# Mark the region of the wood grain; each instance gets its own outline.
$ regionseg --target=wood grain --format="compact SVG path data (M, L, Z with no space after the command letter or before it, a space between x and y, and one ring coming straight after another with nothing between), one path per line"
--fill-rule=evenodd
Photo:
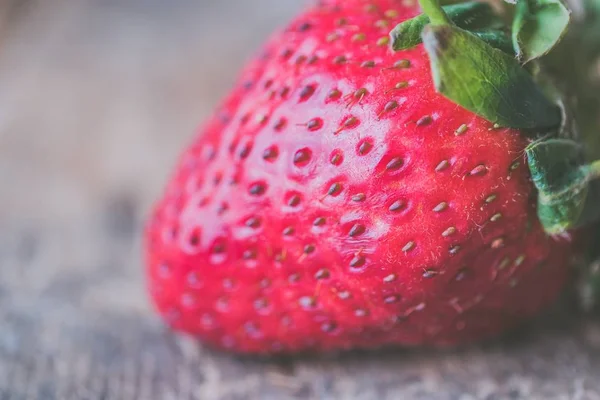
M479 347L449 352L390 351L282 360L258 360L238 358L213 351L165 330L149 309L144 293L139 233L152 200L157 196L182 146L191 139L196 125L207 115L232 82L239 67L270 31L302 5L299 0L178 0L17 0L0 3L4 18L0 51L0 380L0 399L199 399L203 400L264 399L458 399L600 399L600 324L578 319L563 307L517 337Z

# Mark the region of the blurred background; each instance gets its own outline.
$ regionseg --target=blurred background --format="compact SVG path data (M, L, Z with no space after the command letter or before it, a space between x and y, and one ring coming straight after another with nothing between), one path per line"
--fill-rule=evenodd
M76 299L78 306L106 307L104 297L131 296L131 306L141 307L139 250L131 246L137 239L142 220L164 185L179 153L201 123L232 83L243 61L255 51L264 37L293 13L300 5L298 0L195 0L1 0L0 9L0 179L3 188L0 197L0 243L12 251L2 251L1 283L20 296L27 297L55 287L58 281L80 282L85 277L93 279L93 287L85 288ZM57 295L72 295L61 289Z
M595 325L580 326L579 321L553 321L543 334L519 344L503 343L445 354L401 352L344 356L343 362L333 358L267 361L238 359L202 348L190 340L170 334L150 312L144 290L139 233L153 200L159 195L180 151L233 82L240 67L271 31L285 23L303 4L303 0L0 0L0 399L455 399L593 399L600 391L594 375L600 371L600 329Z
M299 0L188 0L2 0L0 9L0 179L3 188L0 197L1 245L17 251L1 252L16 259L2 260L3 264L20 266L0 269L2 283L25 297L56 286L56 280L76 281L94 271L94 285L77 299L78 305L102 307L94 300L118 289L141 307L139 281L139 250L132 247L144 216L164 185L178 154L193 135L196 127L207 115L232 83L243 61L256 50L264 37L298 8ZM103 290L102 286L111 284L130 286Z

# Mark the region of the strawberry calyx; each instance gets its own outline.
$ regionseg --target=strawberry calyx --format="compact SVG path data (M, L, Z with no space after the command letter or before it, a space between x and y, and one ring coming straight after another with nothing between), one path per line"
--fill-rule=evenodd
M507 34L503 22L488 3L473 1L468 2L453 4L441 7L452 23L458 27L467 30L476 35L496 48L500 48L514 54L510 37ZM424 13L397 25L390 33L390 38L391 48L395 51L405 50L422 43L422 34L423 30L430 22L429 17Z
M442 7L437 0L419 0L424 14L399 24L390 33L392 50L407 48L419 42L414 39L418 32L430 59L436 90L454 102L495 124L506 127L528 130L535 139L540 132L546 134L561 127L562 117L560 107L552 100L532 75L512 56L532 47L545 49L535 54L549 51L562 37L562 33L555 38L544 41L543 35L535 29L538 25L532 23L536 19L532 7L515 12L515 19L522 21L517 25L519 32L526 31L528 35L512 33L513 51L503 52L496 47L508 47L508 36L500 18L496 16L490 6L482 6L474 2L458 4ZM542 19L547 14L541 10ZM526 1L547 1L543 0L521 0Z
M508 13L513 16L510 33L501 23L500 17L495 17L491 7L472 2L443 6L436 0L419 0L423 14L396 26L390 33L392 50L405 49L422 42L429 56L436 91L455 103L499 126L521 129L532 141L525 151L533 182L538 192L538 217L548 235L567 235L570 230L586 226L600 219L600 208L596 207L600 200L600 163L585 164L584 147L580 141L577 125L570 117L571 113L561 92L548 78L540 58L550 52L564 37L571 19L571 12L558 0L519 0Z
M540 132L546 132L557 129L561 122L561 110L544 92L542 88L526 70L511 56L495 48L469 32L452 25L431 25L425 27L422 35L424 46L429 56L436 90L454 102L495 124L505 127L527 130L531 137Z

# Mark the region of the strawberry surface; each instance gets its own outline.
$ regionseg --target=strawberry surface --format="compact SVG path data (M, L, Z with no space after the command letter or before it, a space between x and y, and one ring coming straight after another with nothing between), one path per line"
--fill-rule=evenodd
M388 49L388 31L396 24L420 13L416 5L394 0L346 0L315 3L269 40L259 56L244 69L238 82L181 157L173 177L147 225L146 241L148 288L156 308L173 328L198 336L208 344L240 352L260 353L396 345L455 345L498 335L554 300L569 274L570 242L545 235L535 213L536 192L530 180L523 151L529 140L520 131L496 127L436 93L424 46L394 53Z

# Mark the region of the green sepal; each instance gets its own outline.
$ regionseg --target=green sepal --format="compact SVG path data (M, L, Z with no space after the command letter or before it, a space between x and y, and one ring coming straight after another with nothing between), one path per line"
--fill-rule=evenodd
M546 232L551 235L560 235L570 230L590 224L600 218L600 183L596 180L598 171L594 164L583 165L583 149L579 143L571 139L555 138L540 140L532 143L525 150L532 180L538 191L537 213L540 221Z
M519 0L517 4L512 26L512 38L514 49L518 58L522 63L526 63L543 56L555 47L565 34L570 21L570 12L560 0Z
M498 49L512 56L516 56L514 51L511 39L504 31L498 30L486 30L484 31L473 31L472 33L485 42L494 48Z
M508 127L520 129L533 129L541 131L560 127L561 122L561 112L559 107L548 99L529 73L522 68L514 58L482 41L475 35L453 26L437 26L427 25L423 32L422 38L430 59L435 86L437 91L456 103L493 123Z
M463 29L472 30L476 30L498 29L502 27L502 21L498 18L489 4L480 2L466 2L442 7L452 22ZM422 14L411 19L398 24L390 33L391 48L395 51L405 50L416 46L422 42L421 35L425 26L430 22L429 16Z

